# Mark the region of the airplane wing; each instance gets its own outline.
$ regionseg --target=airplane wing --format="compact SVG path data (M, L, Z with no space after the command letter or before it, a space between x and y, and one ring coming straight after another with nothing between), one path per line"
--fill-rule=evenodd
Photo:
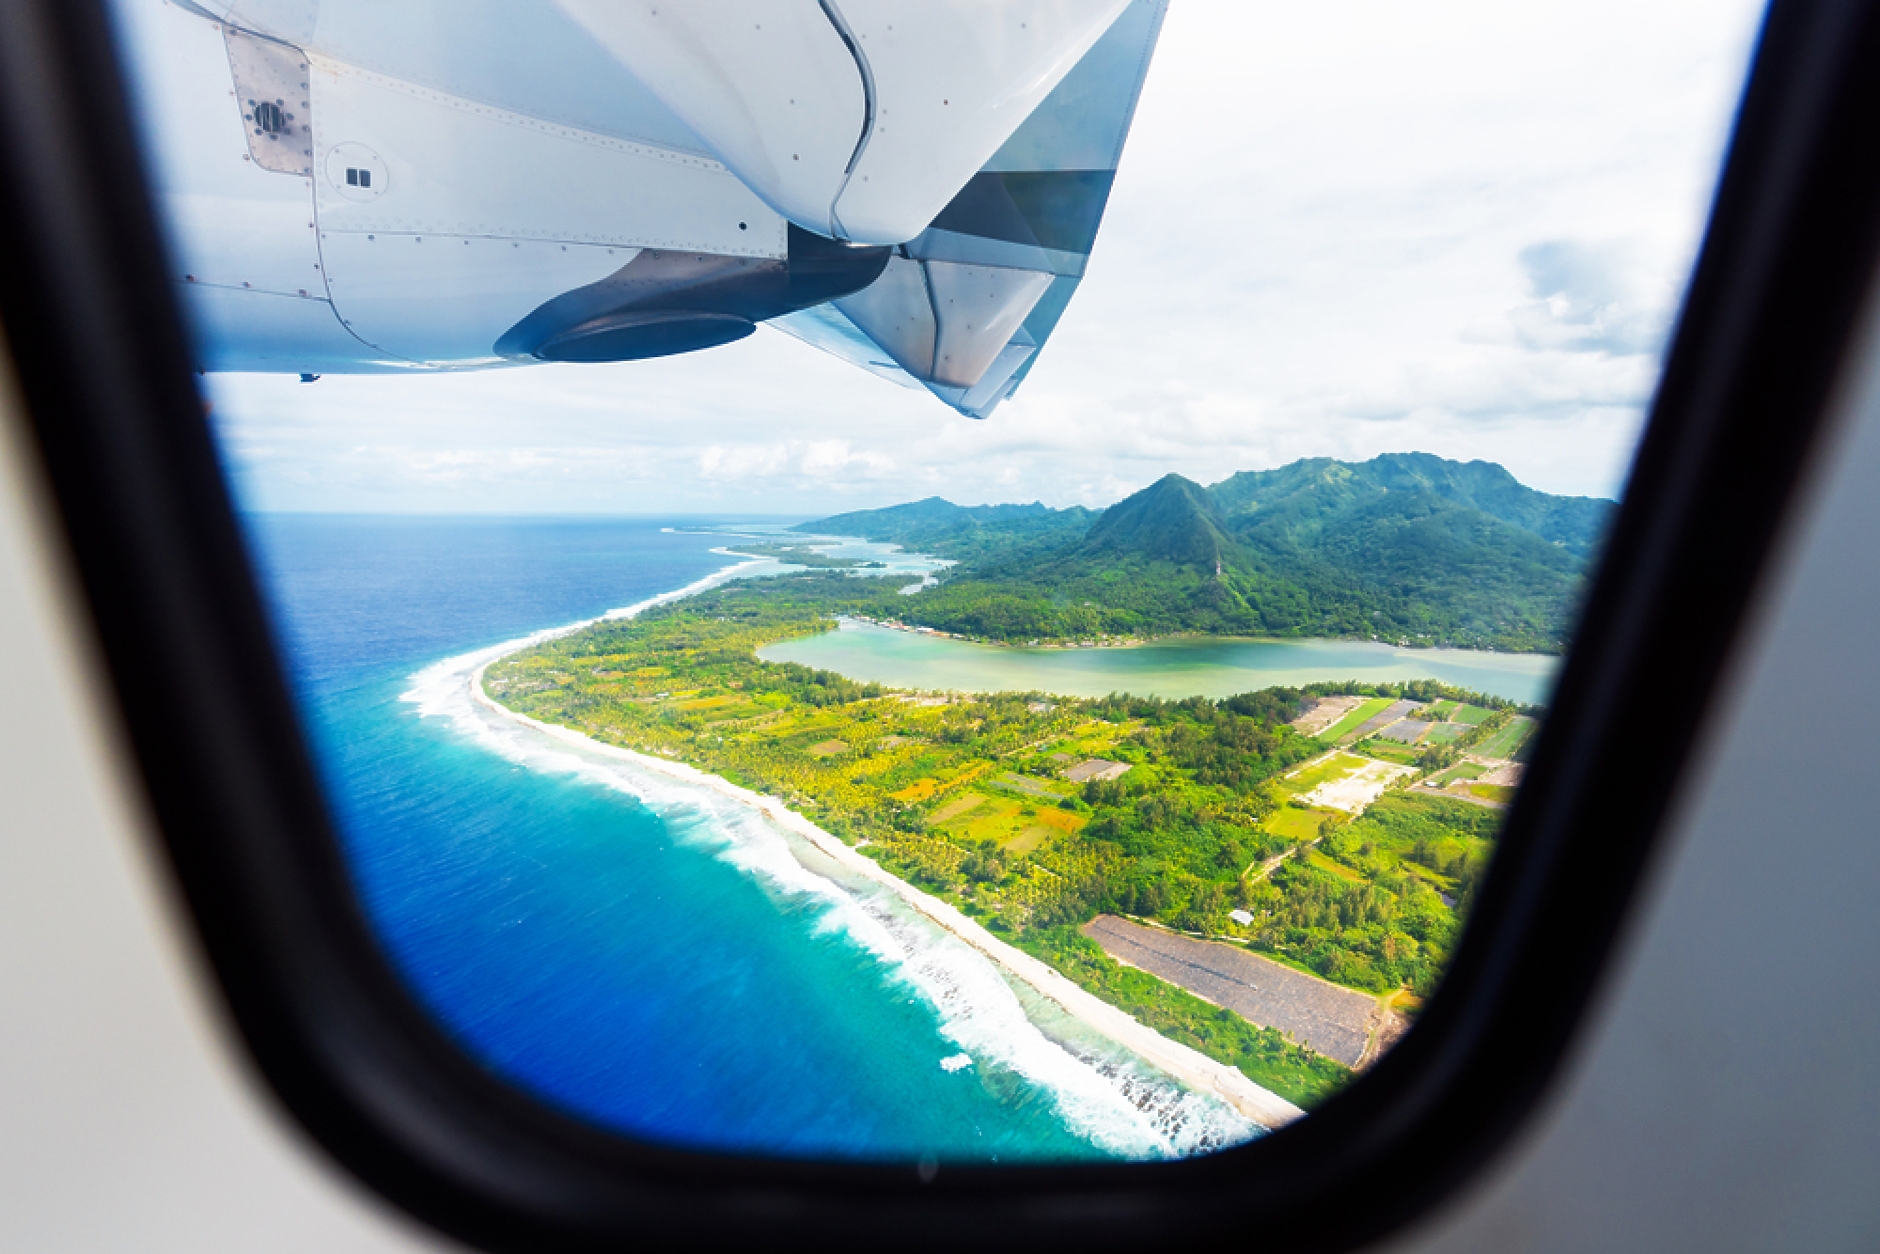
M880 376L927 389L965 415L983 419L1022 383L1081 281L1098 232L1168 0L1133 0L1077 64L920 234L896 250L880 279L856 294L770 320L770 325Z
M204 368L321 372L490 368L539 361L617 361L689 351L739 339L765 321L878 375L928 390L961 412L983 417L1022 380L1083 274L1167 0L932 0L700 0L687 4L549 0L180 0L159 18L148 0L119 0L169 71L154 115L158 150L177 155L161 169L186 298L204 332Z

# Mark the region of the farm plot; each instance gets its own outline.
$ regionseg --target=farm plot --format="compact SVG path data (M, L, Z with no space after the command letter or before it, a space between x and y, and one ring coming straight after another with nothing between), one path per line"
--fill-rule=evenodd
M1377 733L1381 737L1407 745L1414 745L1428 732L1432 730L1433 724L1428 721L1412 718L1405 718Z
M1230 1010L1256 1024L1276 1028L1316 1051L1353 1067L1362 1060L1370 1040L1376 999L1221 943L1196 940L1128 922L1112 915L1101 915L1081 930L1116 958L1154 974Z
M1361 884L1365 882L1364 877L1355 870L1328 857L1316 849L1307 849L1298 854L1298 860L1307 866L1327 873L1339 879L1352 883Z
M1327 742L1336 742L1366 723L1391 704L1390 698L1370 698L1357 705L1337 721L1318 733L1318 739Z
M1053 790L1037 780L1026 778L1009 772L1000 775L989 781L1000 787L1025 794L1055 804L1063 797L1063 793Z
M1071 755L1075 761L1103 757L1114 751L1115 745L1127 735L1137 730L1143 725L1139 722L1133 721L1114 727L1103 725L1103 730L1094 735L1078 736L1074 735L1062 742L1064 751Z
M1511 760L1525 743L1537 725L1534 719L1523 716L1517 717L1474 749L1475 755L1486 759L1497 760Z
M1400 700L1391 703L1359 725L1353 735L1353 740L1359 740L1376 733L1423 708L1423 703L1410 700Z
M689 713L704 710L723 710L728 707L742 706L747 714L755 708L740 694L726 694L682 700L671 702L669 708Z
M967 793L952 801L930 816L930 822L936 826L958 817L979 806L987 799L977 794Z
M1366 742L1363 749L1372 756L1403 765L1414 765L1418 760L1419 755L1415 747L1398 744L1382 737L1378 737Z
M1466 704L1458 704L1456 708L1448 714L1448 721L1470 725L1477 725L1487 720L1493 712L1484 708Z
M1292 721L1291 726L1302 735L1316 736L1327 730L1365 700L1361 695L1319 697L1308 710Z
M1430 786L1440 788L1445 787L1455 782L1471 780L1480 777L1488 769L1480 764L1465 762L1442 772L1429 781Z
M1280 807L1267 817L1262 825L1264 831L1297 844L1319 839L1321 824L1326 816L1324 812L1304 809L1289 805Z
M1280 786L1297 794L1307 793L1325 782L1341 778L1369 764L1369 759L1350 753L1335 751L1307 763L1282 778Z
M1055 836L1072 833L1084 822L1080 817L1052 806L1041 807L1034 803L1009 797L968 794L949 803L930 818L931 825L948 836L972 845L991 839L1009 854L1028 854Z
M1525 769L1521 764L1512 762L1503 762L1480 776L1475 782L1485 785L1495 785L1511 787L1518 786Z
M1387 790L1394 780L1417 773L1414 768L1380 761L1366 761L1360 770L1320 784L1303 797L1307 803L1359 814Z

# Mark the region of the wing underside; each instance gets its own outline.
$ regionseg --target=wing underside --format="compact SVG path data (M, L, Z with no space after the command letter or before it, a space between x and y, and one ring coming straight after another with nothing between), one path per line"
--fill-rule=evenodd
M312 371L478 369L540 361L616 361L686 352L739 338L763 321L876 375L932 394L970 417L985 417L1024 380L1084 276L1167 0L1002 0L902 8L886 0L719 0L694 7L605 5L597 0L409 0L389 7L358 0L127 0L126 7L180 65L157 110L187 158L172 169L181 284L214 343L209 368Z
M770 325L881 377L912 387L922 387L967 416L985 418L1024 381L1079 285L1095 241L1168 0L1135 0L923 233L898 248L880 278L863 290L830 303L770 320Z

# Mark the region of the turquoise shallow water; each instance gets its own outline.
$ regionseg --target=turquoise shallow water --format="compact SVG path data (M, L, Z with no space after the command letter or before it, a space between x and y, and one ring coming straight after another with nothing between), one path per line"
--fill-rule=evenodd
M841 673L855 679L923 689L966 691L1039 691L1092 698L1116 692L1173 698L1196 696L1219 698L1270 687L1328 680L1398 681L1427 678L1525 703L1544 703L1561 659L1552 656L1441 649L1411 649L1358 641L1177 638L1124 647L1083 649L1006 647L978 644L845 620L840 631L776 644L759 652L767 660L796 662Z

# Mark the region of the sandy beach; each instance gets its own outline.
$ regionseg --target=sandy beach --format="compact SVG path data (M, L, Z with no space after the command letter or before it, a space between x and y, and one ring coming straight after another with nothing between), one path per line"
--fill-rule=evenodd
M1069 1015L1190 1088L1215 1095L1252 1122L1271 1130L1302 1116L1302 1109L1245 1078L1236 1070L1166 1038L1079 987L1042 962L1004 942L956 908L902 881L777 799L738 786L689 765L609 745L562 726L545 723L511 711L484 694L483 677L489 665L538 640L533 638L491 652L468 675L469 694L475 703L495 715L591 753L618 759L688 784L709 789L759 811L774 824L798 836L844 869L884 888L934 924L970 946Z

